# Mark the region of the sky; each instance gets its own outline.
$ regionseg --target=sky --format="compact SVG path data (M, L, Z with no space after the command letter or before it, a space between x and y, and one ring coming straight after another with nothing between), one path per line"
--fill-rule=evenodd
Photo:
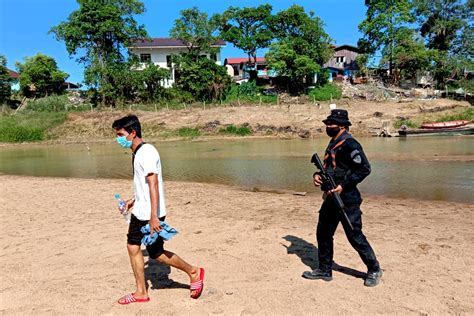
M76 61L76 57L70 57L67 52L64 43L56 40L53 35L48 33L52 27L67 19L70 13L80 8L76 0L0 0L0 55L6 56L8 69L16 70L15 62L24 62L24 58L33 56L40 52L55 58L60 69L66 72L71 76L66 80L76 83L82 82L84 68ZM358 25L365 17L366 8L363 0L198 0L141 0L145 5L146 13L135 17L138 23L144 25L150 37L169 37L169 31L173 26L175 20L179 18L181 10L196 6L200 10L209 14L222 13L230 6L245 7L253 7L267 3L272 4L274 13L286 9L294 4L304 7L306 12L313 11L321 18L325 25L325 29L336 45L348 44L356 46L361 35L358 29ZM246 57L245 53L229 44L222 51L222 61L229 57ZM260 52L259 56L263 56L264 52Z

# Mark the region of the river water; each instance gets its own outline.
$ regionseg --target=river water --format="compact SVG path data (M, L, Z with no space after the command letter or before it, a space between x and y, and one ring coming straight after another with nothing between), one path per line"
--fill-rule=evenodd
M311 154L317 152L322 157L328 138L307 140L252 139L161 142L152 142L160 152L165 180L190 181L226 184L254 190L282 190L305 191L311 194L316 194L311 178L315 168L310 162ZM372 166L372 173L359 187L364 195L382 195L390 197L430 200L458 201L465 203L474 203L474 137L470 136L451 137L359 138ZM131 178L130 151L121 148L112 139L109 144L20 145L0 147L0 173L15 175L68 177L93 178Z

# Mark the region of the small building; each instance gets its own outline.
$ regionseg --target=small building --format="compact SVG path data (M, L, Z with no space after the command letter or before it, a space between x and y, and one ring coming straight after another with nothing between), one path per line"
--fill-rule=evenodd
M19 76L19 73L16 72L7 68L7 70L9 74L11 79L16 80L14 81L18 80Z
M140 63L139 70L144 68L146 64L151 62L159 67L171 69L171 75L170 79L165 81L163 85L166 87L170 87L174 84L175 74L174 68L172 62L172 56L181 54L188 51L186 44L181 40L170 38L153 38L149 40L136 40L129 49L129 52L138 56ZM225 41L219 40L210 47L217 49L217 52L212 54L206 53L202 53L202 55L216 62L217 65L222 65L221 60L221 48L227 45Z
M245 79L249 79L249 71L253 70L257 71L257 76L260 78L269 78L268 68L268 64L264 57L256 57L256 69L255 68L255 60L253 59L249 62L249 58L226 58L224 61L224 65L229 69L229 65L233 69L233 73L227 72L232 76L233 76L235 80Z
M349 45L342 45L334 48L334 54L328 62L322 66L327 69L331 72L333 78L338 75L354 77L356 73L360 69L356 62L356 57L360 54L360 50L357 47Z

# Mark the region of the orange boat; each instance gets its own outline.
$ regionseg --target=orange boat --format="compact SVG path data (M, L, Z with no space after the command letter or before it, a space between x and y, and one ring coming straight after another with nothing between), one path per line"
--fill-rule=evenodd
M469 124L472 122L469 120L458 120L456 121L441 122L423 123L421 126L422 129L437 129L454 128L464 126Z

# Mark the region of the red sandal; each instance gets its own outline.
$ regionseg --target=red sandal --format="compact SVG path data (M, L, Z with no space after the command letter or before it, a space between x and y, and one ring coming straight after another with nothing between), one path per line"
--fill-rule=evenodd
M149 297L145 298L136 298L134 294L132 293L127 295L126 295L119 299L118 302L118 303L122 305L126 305L132 303L136 303L149 302L150 300L150 298Z
M191 295L191 298L196 299L200 297L202 293L204 285L204 272L205 272L203 268L200 268L200 275L199 280L191 283L190 286L190 290L193 291L198 291L193 295Z

